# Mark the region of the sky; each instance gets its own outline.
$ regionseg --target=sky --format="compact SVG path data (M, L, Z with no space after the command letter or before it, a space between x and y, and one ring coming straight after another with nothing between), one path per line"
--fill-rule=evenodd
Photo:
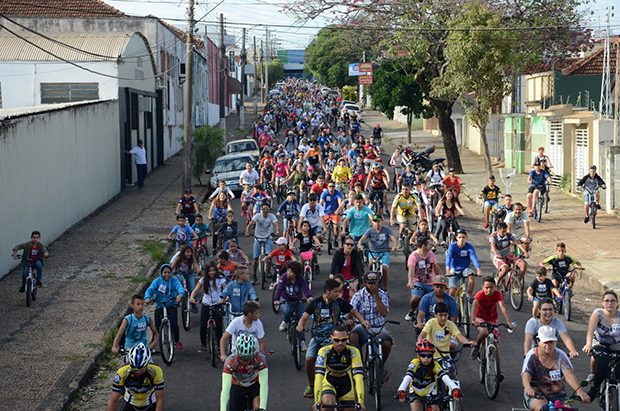
M224 14L227 35L234 35L240 48L242 28L251 29L247 35L250 42L253 36L257 36L257 43L265 36L265 27L269 29L271 37L275 36L279 41L279 49L304 49L320 29L328 23L328 19L322 18L307 22L303 25L295 21L295 18L282 12L283 6L291 3L284 0L195 0L196 7L195 18L200 20L197 26L203 34L207 24L210 31L219 31L219 13ZM189 0L103 0L107 3L130 15L144 15L153 14L182 29L186 29L186 10ZM599 0L591 3L587 6L593 13L587 26L596 30L604 28L605 22L606 7L615 5L614 16L610 20L613 34L620 34L620 2L616 0ZM254 26L259 24L263 26Z

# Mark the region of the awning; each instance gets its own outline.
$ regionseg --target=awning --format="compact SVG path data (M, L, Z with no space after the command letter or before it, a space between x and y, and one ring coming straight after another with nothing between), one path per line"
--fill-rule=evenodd
M240 82L240 81L235 78L229 76L227 80L228 82L228 94L241 94L242 90L242 86Z

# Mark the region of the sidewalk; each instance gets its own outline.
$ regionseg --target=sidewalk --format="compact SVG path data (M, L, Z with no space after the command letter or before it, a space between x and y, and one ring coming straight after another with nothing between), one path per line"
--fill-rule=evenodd
M21 272L15 271L3 279L0 291L0 316L4 335L0 338L0 378L3 382L3 389L0 393L0 410L61 410L68 399L91 378L95 363L102 353L104 338L126 312L130 296L153 274L171 243L164 239L176 223L174 210L182 192L182 157L178 154L146 177L144 190L128 189L111 202L67 231L52 244L43 232L42 242L49 245L50 258L44 269L43 286L31 307L26 307L24 294L17 292L21 279ZM235 133L239 123L236 111L227 120L229 133ZM206 187L194 186L194 196L200 200L204 194ZM15 239L16 244L28 239Z
M620 244L617 240L620 220L603 212L597 215L597 227L594 231L591 226L583 223L584 212L582 202L571 196L562 194L552 188L550 196L549 213L544 215L540 224L533 219L530 225L533 236L533 255L530 259L530 266L537 264L545 257L555 253L555 245L561 241L567 245L567 253L581 261L585 269L581 275L591 286L600 291L608 288L620 290L620 277L615 273L620 264ZM483 158L465 148L461 148L461 159L465 174L459 175L466 185L464 192L470 200L470 204L465 204L467 215L479 217L481 229L484 222L481 212L482 202L475 198L487 182ZM366 135L370 132L376 123L380 123L386 134L391 145L388 152L392 152L398 144L406 145L406 125L388 119L379 112L368 109L364 112ZM413 131L412 136L414 145L422 147L430 142L438 147L433 157L445 157L442 138L435 136L429 132ZM513 197L513 202L520 202L526 205L527 183L527 175L523 174L513 178L510 192ZM497 184L505 194L506 188L500 178L498 169L495 175Z

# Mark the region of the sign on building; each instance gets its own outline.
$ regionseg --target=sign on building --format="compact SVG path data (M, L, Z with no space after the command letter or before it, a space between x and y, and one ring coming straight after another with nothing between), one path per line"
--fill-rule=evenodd
M358 80L358 84L361 85L372 85L373 83L373 77L372 73L370 74L360 74Z

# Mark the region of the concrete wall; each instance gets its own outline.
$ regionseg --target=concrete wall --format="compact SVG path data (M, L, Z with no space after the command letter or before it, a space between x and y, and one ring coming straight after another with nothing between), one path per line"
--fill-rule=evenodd
M0 239L0 249L6 251L0 254L0 278L18 264L10 258L10 251L16 244L28 241L32 230L41 230L43 244L49 244L66 230L120 192L119 110L117 101L99 101L94 102L51 105L40 113L7 118L7 110L0 110L0 231L5 234Z

